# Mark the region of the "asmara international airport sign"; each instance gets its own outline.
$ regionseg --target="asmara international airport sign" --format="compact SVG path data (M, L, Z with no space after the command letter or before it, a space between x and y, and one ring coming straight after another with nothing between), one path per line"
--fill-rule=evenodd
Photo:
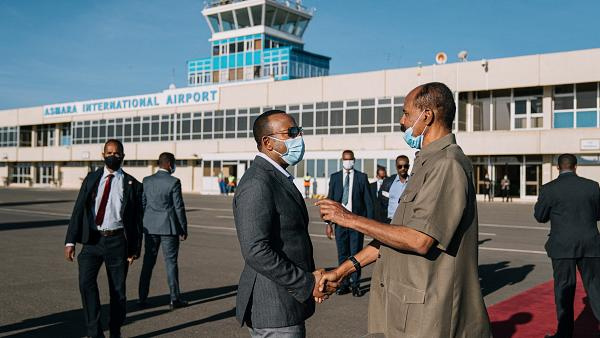
M59 116L72 114L99 113L105 113L132 110L151 109L155 108L219 103L219 87L213 86L198 87L177 89L169 89L159 93L131 96L112 98L66 103L43 106L44 116Z

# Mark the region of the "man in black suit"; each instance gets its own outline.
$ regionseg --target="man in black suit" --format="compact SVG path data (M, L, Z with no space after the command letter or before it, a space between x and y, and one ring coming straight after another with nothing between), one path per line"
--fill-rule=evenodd
M385 218L382 223L390 224L393 217L399 204L400 197L401 197L408 182L410 165L410 162L408 157L404 155L399 155L395 160L397 173L385 179L382 184L378 197L385 210Z
M293 183L293 176L284 169L290 165L294 165L301 161L304 153L302 131L291 116L280 110L272 110L264 113L257 118L253 126L253 134L259 151L252 165L244 174L234 195L233 210L237 233L245 265L239 281L236 305L236 316L239 323L248 325L251 337L306 337L305 322L315 311L315 300L320 301L327 296L319 291L318 284L324 270L315 270L312 244L308 231L309 217L303 196ZM328 292L333 292L336 285L331 285Z
M378 197L379 192L384 181L387 177L386 168L382 166L378 166L375 181L369 184L371 197L373 201L374 215L374 219L380 222L385 222L387 215L387 211L385 206L382 201Z
M81 243L83 246L77 258L79 269L79 285L88 337L104 337L100 319L101 307L97 282L97 277L102 264L105 263L109 282L110 300L110 317L109 328L111 337L120 337L120 330L126 315L126 278L128 267L140 255L142 239L142 186L137 180L122 170L121 165L125 155L122 143L112 138L105 143L102 155L105 163L105 167L87 175L83 182L76 201L66 235L65 244L65 256L68 261L73 261L75 254L75 243Z
M346 209L358 215L373 219L373 202L370 195L369 184L367 175L354 169L355 156L352 150L344 150L342 156L343 170L333 173L330 178L329 185L328 199L341 203ZM341 264L349 258L359 252L363 248L364 234L349 228L335 226L335 231L332 224L328 223L326 226L326 235L330 240L334 231L337 247L339 264ZM360 279L360 272L355 272L350 275L350 281L344 280L341 286L336 292L338 295L349 293L351 284L352 295L358 297L362 296L359 283Z
M550 221L551 225L550 235L545 246L548 255L551 259L554 272L554 287L558 326L556 334L548 337L572 337L574 321L573 303L576 285L576 271L578 267L595 317L600 320L600 267L600 236L596 222L600 220L600 188L597 182L577 176L576 172L577 158L571 154L564 154L559 156L558 161L559 177L552 181L542 186L535 208L534 216L538 222L544 223Z

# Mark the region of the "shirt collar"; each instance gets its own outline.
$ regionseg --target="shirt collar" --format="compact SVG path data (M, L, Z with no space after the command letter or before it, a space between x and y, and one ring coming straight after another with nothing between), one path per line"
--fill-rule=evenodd
M167 170L162 168L159 168L158 171L163 171L170 174L170 171Z
M116 177L121 177L123 176L123 172L121 168L120 168L112 173L105 167L103 173L102 178L104 178L110 174L112 174Z
M407 183L408 179L409 181L410 175L406 178L404 183L400 181L400 177L397 173L396 175L396 177L394 181L395 182L399 182L404 184Z
M418 156L425 160L432 155L436 153L453 144L456 144L456 139L454 133L449 133L449 134L429 144L419 152Z
M290 178L292 175L280 166L280 165L265 154L261 152L260 151L257 155L266 160L270 163L283 174L286 178Z

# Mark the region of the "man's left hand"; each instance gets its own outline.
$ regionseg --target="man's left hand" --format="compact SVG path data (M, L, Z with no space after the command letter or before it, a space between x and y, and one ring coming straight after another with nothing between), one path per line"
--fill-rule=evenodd
M328 199L323 199L318 201L317 201L315 205L320 207L321 218L325 221L328 221L344 227L351 227L352 222L356 216L350 212L339 203Z
M134 255L127 258L127 260L129 265L132 265L134 260L136 260L138 258L137 255Z
M187 238L187 234L183 234L185 235L181 235L179 236L180 240L181 241L185 241Z

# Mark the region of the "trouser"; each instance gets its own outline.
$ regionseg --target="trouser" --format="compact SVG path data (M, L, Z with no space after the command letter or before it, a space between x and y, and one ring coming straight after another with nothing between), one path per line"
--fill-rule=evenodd
M508 202L510 197L512 199L510 195L510 190L508 189L503 189L502 192L502 196L503 202L506 197L506 202Z
M336 225L335 230L335 236L338 255L338 263L341 264L350 257L358 253L363 248L364 235L361 233L352 229L341 227ZM347 287L349 283L350 283L352 287L359 287L360 272L355 272L350 275L350 281L346 278L342 283L341 287Z
M307 199L310 195L310 188L309 186L305 186L305 196Z
M306 324L302 323L297 325L285 327L275 328L265 328L259 329L253 328L249 328L251 338L302 338L306 337L306 332L305 325Z
M589 258L585 257L576 259L553 259L552 263L554 274L554 291L558 325L556 337L571 338L573 333L574 321L574 299L576 284L576 269L578 268L588 297L589 303L596 318L600 321L600 257Z
M221 194L225 194L226 192L226 185L224 181L220 181L219 184L220 192Z
M93 337L104 337L100 321L101 313L101 307L97 281L97 277L102 264L105 264L109 284L110 304L110 314L109 327L111 335L120 336L120 329L124 322L126 315L126 279L128 267L127 258L127 246L125 237L123 233L110 237L101 237L96 245L84 245L78 256L79 276L79 284L88 336Z
M168 285L170 292L170 297L171 301L181 300L178 275L178 266L179 236L175 235L158 235L145 233L145 249L142 268L139 283L139 299L144 301L148 298L151 277L157 258L159 247L162 247L163 254L166 268Z

